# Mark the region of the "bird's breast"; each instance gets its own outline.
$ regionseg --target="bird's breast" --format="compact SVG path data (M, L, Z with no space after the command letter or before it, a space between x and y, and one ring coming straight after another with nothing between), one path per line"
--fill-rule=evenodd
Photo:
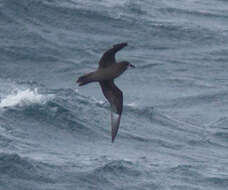
M98 81L106 80L110 80L114 79L120 75L125 71L123 70L119 67L116 65L112 66L106 68L98 69L94 74L94 79Z

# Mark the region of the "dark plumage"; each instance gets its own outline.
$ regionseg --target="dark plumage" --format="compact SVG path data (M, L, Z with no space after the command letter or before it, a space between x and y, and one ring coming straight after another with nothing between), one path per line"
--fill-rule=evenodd
M104 95L109 102L111 106L111 115L112 137L112 142L113 142L117 134L119 127L121 115L123 107L123 94L121 90L114 84L114 79L123 73L129 66L131 67L135 67L135 66L126 61L119 62L117 63L115 59L115 54L120 50L126 46L127 46L127 43L121 43L115 45L104 53L99 62L99 66L97 70L84 75L78 78L77 83L81 86L82 86L91 82L99 82L100 85L102 89L102 91ZM114 114L116 114L117 118L114 117Z

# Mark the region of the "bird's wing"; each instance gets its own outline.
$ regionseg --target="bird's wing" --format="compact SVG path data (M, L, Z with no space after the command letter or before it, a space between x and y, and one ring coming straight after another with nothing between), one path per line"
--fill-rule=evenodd
M109 80L107 81L103 81L99 82L102 89L104 95L109 102L111 106L111 118L112 136L112 142L113 142L117 134L119 127L122 110L123 104L123 95L121 90L114 84L113 80Z
M127 43L119 43L121 44L117 44L113 45L113 47L105 52L101 58L99 62L99 68L103 68L107 67L112 64L115 63L116 63L115 58L115 56L116 52L117 52L126 46L127 46Z

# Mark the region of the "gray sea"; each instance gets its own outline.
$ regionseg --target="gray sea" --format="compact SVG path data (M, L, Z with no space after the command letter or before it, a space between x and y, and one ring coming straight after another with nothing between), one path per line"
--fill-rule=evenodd
M0 190L174 190L228 190L228 1L224 0L105 0L0 0ZM128 42L128 46L116 55L117 60L126 60L135 65L136 69L130 69L114 81L124 94L124 106L119 131L114 143L111 143L110 108L98 84L94 83L81 87L77 86L76 81L79 76L96 69L100 58L105 51L120 42Z

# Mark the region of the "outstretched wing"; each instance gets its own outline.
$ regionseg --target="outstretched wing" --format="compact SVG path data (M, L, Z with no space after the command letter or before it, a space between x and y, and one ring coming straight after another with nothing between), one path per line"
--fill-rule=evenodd
M112 64L117 62L115 60L115 56L116 52L117 52L126 46L127 46L127 43L122 43L114 45L111 49L110 49L105 52L101 58L99 62L99 68L103 68L107 67Z
M117 134L119 127L122 110L123 104L123 95L121 90L114 84L113 80L107 80L109 81L104 81L100 82L100 85L102 89L104 95L109 102L111 106L111 118L112 136L112 142L113 142Z

